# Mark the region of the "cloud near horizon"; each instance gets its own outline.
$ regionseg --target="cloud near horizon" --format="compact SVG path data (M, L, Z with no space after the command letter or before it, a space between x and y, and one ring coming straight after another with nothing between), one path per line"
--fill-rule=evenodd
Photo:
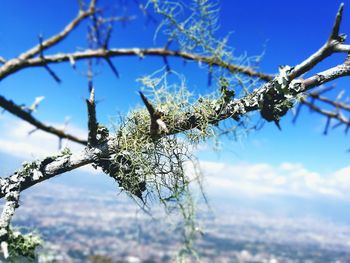
M254 197L272 195L295 196L305 198L312 198L317 197L339 199L350 201L350 166L341 169L329 174L321 174L306 169L302 164L285 162L275 166L265 163L245 163L229 164L214 162L205 162L201 161L201 169L204 171L206 188L215 195L217 194L229 196L242 196L242 195Z

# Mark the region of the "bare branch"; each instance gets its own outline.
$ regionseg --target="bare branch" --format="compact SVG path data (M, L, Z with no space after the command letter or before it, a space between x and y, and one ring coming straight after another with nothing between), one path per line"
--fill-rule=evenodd
M345 52L338 46L343 44L345 40L345 36L339 35L339 30L342 17L343 8L344 4L341 4L338 12L329 38L323 46L319 50L304 61L295 67L290 74L289 77L291 79L297 78L311 69L320 62L335 52Z
M318 108L315 104L311 103L305 99L301 99L301 102L308 106L309 107L314 111L319 113L324 116L326 116L328 120L333 119L337 120L343 124L350 126L350 120L343 115L341 113L337 112L328 111L319 107Z
M88 138L88 145L92 146L96 146L97 144L97 131L98 125L96 117L95 100L94 96L95 92L93 86L90 93L90 98L87 100L86 100L88 112L88 127L89 131Z
M334 129L340 126L345 125L347 131L350 124L349 118L344 115L343 111L350 112L350 105L340 101L344 93L343 91L339 92L339 93L335 99L331 99L321 95L335 87L331 86L326 88L319 91L307 93L306 96L301 98L298 106L298 110L293 121L294 122L298 115L300 110L301 106L305 105L309 108L311 112L316 112L326 117L327 119L326 125L325 127L324 134L327 134L331 123L331 120L335 120L337 123L331 126ZM325 109L321 107L316 105L318 101L319 102L335 108L331 110Z
M80 9L78 15L68 24L65 27L62 31L50 38L44 41L40 44L36 46L25 52L18 57L18 60L25 60L33 57L41 52L41 51L53 46L58 43L60 42L69 35L69 33L73 31L80 23L83 20L94 13L95 11L96 1L92 0L90 3L88 10L84 11Z
M31 113L24 110L20 106L16 105L13 101L8 100L4 97L0 95L0 107L4 108L4 109L25 121L31 124L37 128L44 131L55 135L61 138L67 139L81 144L86 145L87 141L76 137L74 136L64 132L64 130L61 130L54 127L46 124L40 121L33 117Z
M313 93L308 93L307 96L312 97L312 98L328 104L335 107L336 108L342 109L348 111L350 111L350 105L336 101L320 95L320 94L316 92L311 92Z
M107 50L103 48L98 49L92 49L71 53L61 53L53 55L46 55L44 60L39 57L23 60L11 60L0 68L0 80L1 80L12 74L25 68L41 66L51 63L57 63L68 62L92 58L108 58L120 56L137 56L142 58L145 56L176 57L208 64L213 66L217 66L228 70L233 73L241 73L251 77L256 77L265 81L270 81L274 76L255 71L248 67L246 67L228 63L209 56L203 56L175 50L169 50L162 48L153 48L143 49L139 48L115 49L111 49Z

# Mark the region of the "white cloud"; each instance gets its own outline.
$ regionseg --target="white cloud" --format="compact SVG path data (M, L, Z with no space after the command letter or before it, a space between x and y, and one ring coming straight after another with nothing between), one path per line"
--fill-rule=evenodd
M6 154L22 159L29 160L41 158L50 155L58 154L58 140L57 136L38 130L30 134L28 134L36 128L28 123L20 120L7 114L3 115L0 115L0 151ZM79 138L83 138L87 136L87 130L71 125L69 125L66 130L69 133L73 134ZM63 147L68 147L71 151L76 152L82 150L84 146L67 140L63 140ZM81 167L85 172L93 173L97 173L99 172L89 166ZM63 124L49 123L51 125L58 128L63 128Z
M307 170L302 164L285 162L277 166L273 166L265 163L255 164L242 163L233 165L229 164L209 162L201 162L201 167L204 172L206 188L212 195L228 196L248 196L255 197L263 195L283 195L303 197L312 197L321 196L329 198L339 198L345 200L350 200L350 166L334 172L334 173L326 175L321 175L315 172Z

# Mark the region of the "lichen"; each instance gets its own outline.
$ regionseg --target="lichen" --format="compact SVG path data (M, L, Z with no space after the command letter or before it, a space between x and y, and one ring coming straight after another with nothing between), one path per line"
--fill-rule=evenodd
M36 252L37 248L41 246L42 241L38 235L34 233L29 233L24 235L17 231L9 229L8 234L8 238L7 242L8 246L8 251L9 255L5 262L34 262L36 257Z

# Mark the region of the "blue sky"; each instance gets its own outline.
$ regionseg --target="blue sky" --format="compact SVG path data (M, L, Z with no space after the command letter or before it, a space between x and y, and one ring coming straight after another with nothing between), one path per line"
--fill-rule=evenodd
M279 65L295 65L317 50L327 39L340 1L333 0L323 1L316 0L302 1L265 1L221 0L219 37L231 32L230 43L235 49L236 54L258 55L265 51L259 70L268 73L276 73ZM224 146L221 152L215 153L208 148L198 152L199 157L202 161L242 167L264 164L274 171L270 174L283 173L283 163L293 164L296 170L305 169L308 176L315 173L321 178L328 178L336 174L347 177L347 173L342 170L349 166L350 155L347 151L350 147L349 138L341 131L334 130L327 136L322 135L325 120L315 113L311 114L304 108L296 126L292 124L290 114L282 120L282 132L270 123L266 123L263 129L242 137L238 143L223 138ZM38 119L52 123L62 124L66 116L71 116L70 129L79 134L83 134L86 129L86 112L84 100L88 95L86 80L67 64L51 66L62 80L62 84L56 84L43 68L26 69L0 82L1 94L18 103L31 104L37 96L45 95L45 99L35 114ZM14 0L3 2L0 12L0 55L6 58L11 58L36 44L38 34L48 37L59 31L77 12L77 1L64 0L53 0L45 2L38 0L25 1ZM150 74L164 66L161 58L146 58L142 62L137 58L117 58L113 60L121 75L117 80L107 67L102 68L101 73L95 80L97 99L102 101L98 104L97 111L100 122L109 125L111 117L115 116L120 112L126 112L136 105L142 104L137 93L141 86L135 81L138 77ZM10 153L16 143L22 140L21 149L28 149L29 156L40 156L46 149L55 150L56 138L52 136L38 133L28 137L25 133L31 128L17 123L17 119L6 113L0 117L0 136L3 145L0 149L3 153L0 161L7 163L11 154L18 159L21 153ZM155 25L145 26L141 14L137 13L141 19L133 22L124 27L117 23L111 43L111 47L148 47L165 45L161 36L154 44L153 38ZM215 87L207 87L207 73L203 70L198 70L193 62L184 68L181 61L171 57L168 62L188 79L188 88L199 93L206 93ZM86 23L82 23L77 30L61 44L49 50L45 54L73 51L77 48L86 48ZM345 55L336 55L319 65L316 72L341 62ZM345 11L341 31L345 33L350 33L350 5L345 4ZM336 80L337 89L349 89L350 79ZM84 63L78 63L78 70L84 70ZM136 13L135 7L129 3L131 13ZM320 193L309 189L308 193L315 195ZM251 185L253 192L258 182ZM100 1L105 5L113 1ZM328 185L327 180L319 185ZM42 143L51 140L53 144ZM9 168L3 165L4 169L8 172ZM295 190L286 188L286 192ZM272 182L263 181L266 185Z

